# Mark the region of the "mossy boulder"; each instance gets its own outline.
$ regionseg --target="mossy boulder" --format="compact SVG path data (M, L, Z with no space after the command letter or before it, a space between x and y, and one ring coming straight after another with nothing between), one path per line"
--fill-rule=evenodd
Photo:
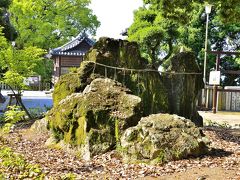
M103 67L103 66L96 64L94 70L94 75L106 77L119 81L132 91L134 95L141 97L142 101L143 112L144 116L154 113L164 112L168 112L169 103L166 89L159 73L150 70L156 70L149 68L147 60L141 57L138 45L134 42L130 42L126 40L117 40L105 37L100 39L87 54L84 58L85 61L91 61L113 67L111 68ZM135 71L138 70L142 70L147 68L149 71ZM123 68L121 69L114 69L114 67ZM136 69L134 70L128 70L130 69Z
M176 72L176 74L172 73L173 74L167 74L163 75L164 84L167 90L168 94L168 99L169 103L168 109L170 114L177 114L184 117L192 120L196 125L201 126L203 125L202 117L198 114L197 109L196 103L197 99L199 93L203 87L203 84L201 72L196 60L195 56L193 52L182 52L172 57L169 61L170 65L166 71L169 72ZM178 74L178 72L182 72L184 74Z
M93 64L88 62L82 62L80 67L76 73L71 72L67 74L61 76L57 83L55 84L53 94L53 104L54 106L58 104L60 101L73 93L75 93L82 92L87 85L90 84L91 80L89 78L92 72Z
M136 125L142 116L141 107L141 98L131 94L130 90L126 88L121 84L113 80L109 79L97 78L92 81L83 91L82 93L74 93L59 102L46 116L49 122L49 126L53 133L54 137L57 142L63 142L77 148L82 157L86 157L88 153L90 157L97 154L105 152L114 148L119 141L123 131L129 127Z
M53 96L54 102L54 106L67 96L74 93L82 92L85 87L90 84L93 79L101 77L102 78L109 78L117 81L121 83L131 90L134 95L141 97L142 101L143 113L145 116L151 114L151 113L166 112L168 111L168 102L167 91L164 85L159 73L155 72L141 72L131 71L126 69L147 69L149 68L147 62L140 55L139 49L137 44L133 42L129 42L125 40L116 40L109 38L100 38L100 39L85 56L83 61L77 73L72 73L62 76L55 86ZM113 67L126 68L124 69L117 69L104 67L94 63L98 63Z
M128 128L124 133L121 138L121 148L120 150L123 156L126 161L135 162L143 162L155 164L156 163L163 163L172 160L176 160L188 157L189 156L198 156L207 152L207 147L205 143L207 140L203 136L200 130L189 120L182 117L176 115L164 114L154 114L147 117L142 118L139 122L137 126Z
M90 84L95 78L109 78L118 81L131 90L134 95L139 96L142 100L143 115L146 116L156 113L164 113L177 114L192 120L196 124L201 127L202 123L202 118L197 114L196 105L197 96L202 86L202 78L201 74L182 74L164 73L160 75L156 70L149 67L147 61L140 56L138 45L136 43L123 40L116 40L109 38L100 38L99 40L86 55L77 73L72 73L62 76L56 85L53 95L54 102L54 106L67 96L76 93L82 92L86 86ZM196 59L193 53L189 52L184 52L179 54L178 54L169 60L169 67L165 70L168 72L179 72L192 73L201 72L196 62ZM129 69L134 69L141 70L145 69L148 71L142 71L126 70ZM100 64L106 65L108 67L101 66Z

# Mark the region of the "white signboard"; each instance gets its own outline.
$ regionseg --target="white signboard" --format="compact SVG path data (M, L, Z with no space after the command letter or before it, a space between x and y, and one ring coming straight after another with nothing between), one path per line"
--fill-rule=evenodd
M41 80L41 76L32 76L24 79L24 84L27 85L38 85L39 84Z
M220 85L220 71L212 71L210 72L209 83L211 85Z

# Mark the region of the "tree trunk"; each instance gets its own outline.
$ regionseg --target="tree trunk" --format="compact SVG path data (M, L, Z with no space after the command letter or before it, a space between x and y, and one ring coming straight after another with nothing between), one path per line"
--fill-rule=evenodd
M169 49L168 53L162 60L160 65L172 55L173 50L172 39L169 39L168 41L168 45Z
M16 93L15 93L12 87L8 85L13 93L16 99L16 103L20 105L22 109L23 109L29 118L30 119L32 120L33 119L31 115L23 103L21 98L21 94L19 90L17 95Z

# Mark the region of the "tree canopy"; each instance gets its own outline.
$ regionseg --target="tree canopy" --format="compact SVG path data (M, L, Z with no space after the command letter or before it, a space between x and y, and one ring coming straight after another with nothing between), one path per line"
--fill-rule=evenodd
M166 61L173 53L178 51L182 46L186 49L194 51L201 66L203 64L203 60L205 33L206 24L205 3L204 1L192 0L193 1L185 0L175 0L171 1L163 0L143 0L144 6L139 8L134 14L134 21L128 30L129 40L139 42L143 56L147 58L151 64L155 64L160 65L165 63ZM230 50L235 51L239 50L240 24L239 18L240 12L240 8L236 0L227 1L223 0L211 0L207 2L213 5L212 11L210 14L209 28L208 29L209 33L208 50ZM214 66L215 58L211 55L207 56L211 60L208 64L208 70ZM239 67L237 60L232 59L229 67ZM222 67L224 67L223 62Z
M24 80L26 78L36 73L36 67L43 59L43 55L45 52L44 50L36 47L31 46L23 48L24 49L16 49L12 46L10 44L4 36L4 35L1 31L2 27L0 25L0 81L2 81L6 83L10 88L12 91L13 89L17 90L17 94L21 94L21 90L25 87ZM29 117L30 118L32 117L31 116L28 111L23 104L20 96L16 96L16 94L13 90L13 92L17 101L25 111Z
M3 27L2 32L3 32L5 37L9 40L13 40L15 39L17 34L16 35L16 31L12 25L11 25L9 17L9 14L7 10L11 2L10 0L1 0L0 3L0 26L2 26Z
M90 34L94 34L97 28L100 24L96 17L88 7L90 0L24 0L12 0L10 7L11 21L17 30L18 34L17 44L22 47L25 46L37 46L47 50L61 45L74 36L81 32L85 31Z
M45 51L39 48L30 46L23 49L16 49L8 43L6 38L2 35L4 34L0 32L0 60L1 58L0 65L0 69L2 73L0 77L0 79L12 87L16 87L19 91L23 89L24 83L23 84L24 79L36 73L36 67L43 59L43 55Z

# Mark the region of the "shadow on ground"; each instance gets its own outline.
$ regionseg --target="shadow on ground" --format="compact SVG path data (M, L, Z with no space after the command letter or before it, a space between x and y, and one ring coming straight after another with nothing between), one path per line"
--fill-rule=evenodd
M231 142L232 142L236 143L240 145L240 129L232 129L220 127L215 127L207 126L209 127L205 127L204 129L210 131L214 131L219 138L226 141Z

